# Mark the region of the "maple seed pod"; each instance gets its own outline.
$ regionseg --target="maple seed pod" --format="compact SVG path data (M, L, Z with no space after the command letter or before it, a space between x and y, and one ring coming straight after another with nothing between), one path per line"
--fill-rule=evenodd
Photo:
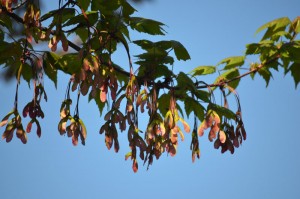
M221 143L224 144L226 141L226 137L225 132L221 130L219 133L219 138Z
M138 170L138 164L136 159L134 159L133 163L132 168L135 174Z

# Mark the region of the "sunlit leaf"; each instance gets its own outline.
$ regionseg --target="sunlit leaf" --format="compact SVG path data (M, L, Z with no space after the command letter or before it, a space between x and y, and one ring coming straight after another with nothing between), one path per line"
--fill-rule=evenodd
M211 110L212 110L216 112L219 116L223 116L229 119L235 119L236 117L235 113L231 111L231 110L216 104L211 104L213 103L209 104L208 108L206 109Z
M231 69L233 68L242 66L244 63L245 57L243 56L236 56L232 57L229 57L224 59L216 65L226 64L224 68L226 70Z
M212 74L216 72L216 67L214 66L199 66L197 67L190 72L190 73L192 76L196 76L203 75Z
M295 18L292 23L290 27L289 33L290 32L291 34L294 30L295 33L300 33L300 16L299 16Z
M290 66L289 70L291 71L292 78L293 77L295 84L296 89L300 81L300 63L296 62L295 62Z
M262 67L262 68L258 70L258 74L260 74L262 76L266 83L266 88L269 84L270 80L272 76L272 74L269 70L268 68L264 67Z
M276 33L280 31L285 30L287 26L291 23L290 19L288 17L284 17L282 18L276 19L267 23L263 25L259 28L257 29L256 34L266 29L268 29L267 30L262 39L263 40L264 40L271 37Z

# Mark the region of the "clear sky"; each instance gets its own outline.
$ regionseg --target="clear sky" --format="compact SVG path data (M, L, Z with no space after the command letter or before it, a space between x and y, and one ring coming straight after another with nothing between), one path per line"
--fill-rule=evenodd
M276 73L268 88L260 77L256 77L254 82L249 78L243 79L238 90L241 100L244 122L249 137L233 155L227 153L222 155L205 136L200 139L201 159L192 164L190 149L190 135L186 135L186 140L179 143L179 151L175 157L163 155L159 161L155 161L148 171L140 165L138 173L133 173L130 161L125 161L124 156L129 150L126 133L120 134L121 149L118 154L106 149L103 136L98 133L104 118L99 118L95 103L87 104L87 99L83 99L80 104L81 116L87 125L88 135L85 146L73 147L70 138L60 136L57 130L60 103L63 99L67 80L60 73L57 91L49 80L45 78L45 84L49 99L48 103L42 103L46 117L41 123L43 131L40 140L34 132L28 135L28 142L25 146L15 137L9 145L0 140L0 199L38 199L71 198L75 199L96 198L147 198L221 198L241 199L266 198L279 199L283 198L296 199L300 194L300 147L299 116L300 104L299 87L296 91L291 75L284 77L282 71ZM171 0L157 1L136 7L140 11L136 15L155 19L166 23L167 38L180 41L188 50L193 60L185 62L176 62L174 68L187 72L199 65L208 65L215 64L225 57L243 54L246 44L259 41L261 35L254 35L257 28L263 24L276 18L287 16L292 19L299 15L300 2L296 0L226 0L189 0L183 1ZM2 118L13 106L15 84L6 84L0 81L0 117ZM20 88L20 108L33 98L24 81ZM58 5L56 1L49 1L50 8ZM256 60L248 59L246 65ZM120 62L125 58L120 55ZM1 127L1 134L5 130ZM208 79L211 83L214 79Z

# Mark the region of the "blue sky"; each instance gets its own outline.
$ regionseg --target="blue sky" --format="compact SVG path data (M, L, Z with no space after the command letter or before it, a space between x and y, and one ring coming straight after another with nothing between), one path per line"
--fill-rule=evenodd
M186 140L179 143L179 151L175 157L162 156L159 161L155 161L148 171L140 165L138 173L134 174L131 168L131 161L124 161L124 156L129 150L126 133L120 134L120 142L121 148L118 154L106 149L103 135L97 134L104 119L99 117L95 104L89 103L83 97L80 103L81 116L88 129L88 137L85 146L73 147L70 138L60 136L57 130L57 124L59 120L59 108L64 96L67 81L64 75L60 73L57 91L49 80L45 78L45 85L50 101L43 103L45 118L41 123L43 131L40 140L34 133L28 134L29 142L24 146L16 137L9 145L0 140L0 199L42 199L65 198L81 199L86 198L171 198L175 199L180 198L249 198L298 198L300 194L299 184L300 174L299 116L300 104L299 87L296 91L292 78L288 74L285 78L282 72L276 73L268 88L265 88L265 83L259 76L253 81L249 78L243 79L238 89L241 101L245 126L249 137L234 154L222 154L213 148L213 144L209 142L206 136L200 138L201 159L192 164L190 149L190 135L186 135ZM217 64L222 58L243 54L246 44L259 41L261 35L254 35L257 28L263 24L276 18L287 16L292 19L299 15L300 2L296 0L247 0L235 0L221 1L213 0L157 1L136 7L139 11L136 15L155 19L165 23L168 34L165 39L179 40L189 50L192 60L185 62L176 62L174 66L178 71L190 72L196 66ZM0 81L0 118L12 109L15 84L6 84ZM25 82L20 86L20 108L33 98ZM121 51L116 57L121 62L126 59ZM132 39L136 38L159 39L146 36L133 35ZM245 67L258 58L248 59ZM136 54L133 46L131 54ZM208 83L215 80L207 78Z

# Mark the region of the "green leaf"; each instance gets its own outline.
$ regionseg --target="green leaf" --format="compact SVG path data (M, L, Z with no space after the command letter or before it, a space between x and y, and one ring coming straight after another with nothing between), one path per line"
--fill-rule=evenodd
M143 49L149 52L153 52L157 53L162 52L167 55L169 50L172 49L174 50L175 55L178 60L183 60L185 61L191 58L187 50L186 49L180 42L172 40L168 41L165 40L157 42L152 42L148 40L136 40L132 42L139 46Z
M235 113L231 111L231 110L216 104L212 104L212 103L208 105L207 110L212 110L216 112L220 117L223 116L229 119L235 119L236 117Z
M22 73L21 73L24 80L29 84L31 79L32 79L33 71L31 70L33 70L31 66L29 64L25 63L24 62L22 69Z
M152 35L164 35L165 30L161 27L165 25L164 24L160 22L154 20L138 17L130 17L129 20L130 18L129 22L128 22L131 28L140 32L146 33Z
M203 75L212 74L216 72L216 67L214 66L200 66L192 70L189 74L191 74L193 76L198 76Z
M209 101L210 103L210 93L206 91L197 89L198 90L193 91L192 93L199 99L203 101L208 103Z
M91 102L89 101L94 100L98 108L100 116L102 116L103 110L105 106L106 103L101 102L100 97L100 91L98 88L94 97L92 96L92 92L89 93L88 101Z
M122 12L123 16L129 17L131 15L135 12L136 12L136 8L135 10L128 2L124 0L125 1L121 1L122 3L122 8L123 8Z
M292 23L288 17L284 17L282 18L276 19L263 25L259 28L258 29L255 34L256 34L266 29L268 29L267 30L262 39L263 40L264 40L271 37L276 33L280 31L281 31L285 30L288 25Z
M299 32L300 34L300 16L299 16L295 18L292 23L290 27L289 32L292 33L294 32L298 34Z
M217 83L221 81L225 81L232 80L234 78L238 77L240 74L238 69L237 68L233 68L228 70L222 74L216 79L215 83ZM235 89L236 89L240 81L240 79L235 79L237 80L232 81L229 83L227 84L231 87Z
M54 65L58 67L56 68L59 69L66 73L71 75L80 71L82 64L81 60L79 58L77 53L70 53L62 56L58 59L56 64Z
M70 18L69 19L63 26L64 27L77 24L84 24L92 26L93 25L97 22L98 18L98 12L96 11L90 11L86 12L86 15L88 19L88 24L85 17L83 14L78 15L74 17Z
M272 76L272 74L269 70L268 68L264 67L262 67L262 68L258 70L258 74L260 74L266 82L266 88L269 84L269 82Z
M85 43L88 38L88 32L86 28L83 28L79 27L81 28L76 28L75 33L77 35L78 35L82 42Z
M75 9L73 8L65 8L61 10L57 9L58 10L53 10L49 12L42 16L41 15L40 21L43 21L48 19L52 17L54 17L53 22L54 24L59 23L63 23L67 21L69 19L74 17L75 15Z
M12 28L12 21L10 17L8 15L4 14L0 14L0 25L4 26L5 27L6 27L11 33L13 29Z
M187 61L185 60L191 59L189 54L185 47L179 42L174 40L169 41L172 43L172 47L174 50L176 57L178 60L182 60Z
M187 89L193 91L197 90L196 89L194 82L192 80L189 76L182 72L180 72L177 77L177 79L178 87L179 87L184 90L187 91Z
M170 95L168 94L162 94L159 98L157 102L158 102L158 108L160 112L163 116L166 115L167 111L169 110L170 100Z
M260 52L260 45L256 43L251 43L253 44L247 44L246 47L247 48L245 54L248 55L259 54Z
M92 0L91 5L91 10L99 10L102 16L103 15L111 15L120 7L121 3L121 1L119 0Z
M243 56L232 56L234 57L229 57L224 59L216 65L226 64L224 68L226 70L231 69L236 67L241 66L244 64L245 57Z
M280 31L278 32L273 34L271 38L273 40L277 40L277 38L284 36L286 38L290 40L294 39L293 38L292 35L288 32L284 31Z
M295 62L290 66L289 70L291 71L292 78L293 77L295 83L295 87L296 89L300 81L300 63Z
M89 0L77 0L78 3L81 8L85 11L87 10L89 6L91 1Z
M186 97L184 101L185 108L186 114L189 118L190 113L193 112L194 112L194 113L198 119L202 121L204 118L204 112L205 108L200 104L202 103L200 103L194 99L190 97Z
M144 40L146 39L142 40L137 40L133 41L133 43L141 47L142 49L147 51L155 47L154 42L152 42L148 40Z
M51 81L52 80L56 88L57 88L57 69L53 67L55 62L57 61L57 60L53 62L53 59L52 62L54 64L51 64L51 61L46 57L48 56L44 56L43 64L43 68L45 73L48 77Z

